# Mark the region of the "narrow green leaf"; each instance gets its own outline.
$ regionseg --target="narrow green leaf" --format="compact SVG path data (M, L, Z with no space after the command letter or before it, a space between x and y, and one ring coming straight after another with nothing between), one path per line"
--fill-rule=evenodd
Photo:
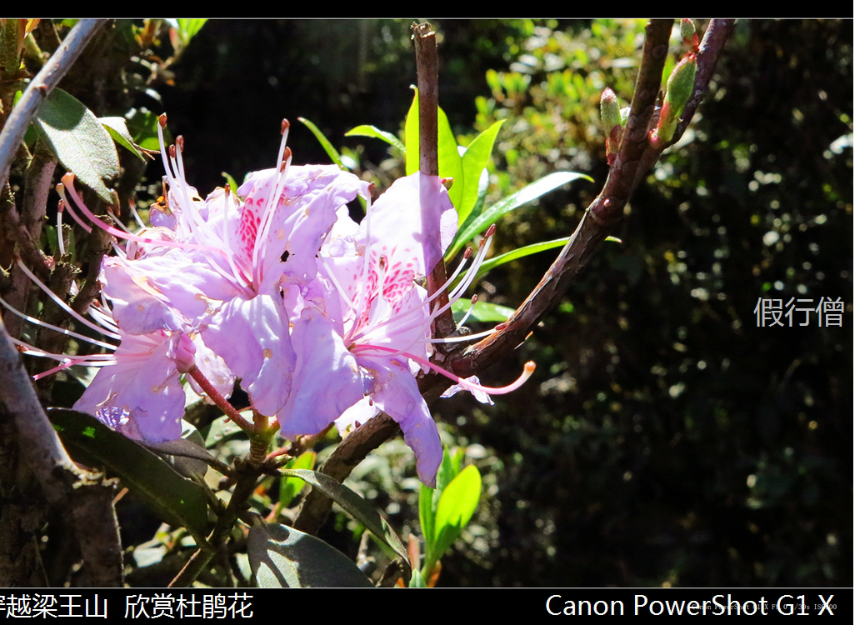
M130 134L127 124L127 120L122 117L103 117L98 120L109 133L115 142L121 145L142 161L147 162L143 154L140 147L135 142Z
M473 465L469 465L458 474L445 489L439 501L436 513L436 559L438 560L456 539L471 519L480 498L482 482L478 469Z
M476 279L484 275L492 269L498 266L526 256L564 246L569 241L571 237L566 237L558 239L534 244L522 247L492 258L482 264L478 270Z
M181 476L164 460L140 444L109 428L91 415L71 410L52 408L46 412L63 443L75 459L87 465L105 468L119 476L125 486L150 502L164 520L176 526L185 526L200 543L207 532L207 502L202 486Z
M462 158L462 165L466 184L458 210L459 222L464 223L466 219L471 213L477 202L479 191L479 185L474 183L480 181L482 172L488 164L498 132L505 120L499 120L475 138L467 148Z
M80 182L95 191L104 202L110 204L114 202L112 193L103 183L103 179L111 179L119 176L119 161L115 146L111 137L92 112L74 97L62 90L56 88L46 99L39 108L34 123L57 158L68 171L73 172Z
M278 504L281 508L286 507L293 499L305 487L305 481L300 478L292 477L286 477L281 480L280 487L280 494ZM316 459L316 452L312 451L306 451L298 457L289 461L285 468L288 469L305 469L309 470L313 469Z
M593 180L588 176L574 172L565 172L561 171L550 174L528 185L519 191L491 206L460 229L445 256L446 259L451 259L475 236L486 229L500 217L527 203L532 201L561 186L578 179Z
M383 131L371 125L360 125L345 133L345 136L359 136L375 138L382 140L399 150L401 153L405 154L406 148L404 144L393 134L389 132Z
M474 306L474 310L469 318L475 321L486 323L500 323L506 321L516 311L512 308L486 302L477 301ZM452 306L455 321L460 322L471 307L471 300L458 299Z
M356 565L343 554L322 540L289 527L272 524L251 526L247 539L247 551L252 572L261 588L352 587L370 587L371 583Z
M309 129L321 145L334 164L338 165L343 170L347 170L341 159L340 155L321 131L309 120L300 116L298 120L308 127Z
M284 476L301 478L330 498L355 519L361 523L379 539L385 543L398 554L408 566L408 552L399 537L371 504L349 488L336 480L322 473L300 469L283 469L279 472Z

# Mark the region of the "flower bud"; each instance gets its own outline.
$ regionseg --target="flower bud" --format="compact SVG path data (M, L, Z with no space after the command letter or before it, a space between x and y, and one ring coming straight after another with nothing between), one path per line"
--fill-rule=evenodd
M680 117L693 92L697 66L696 57L693 53L689 53L675 66L667 82L667 89L658 124L654 132L654 141L669 142L673 136Z
M612 89L606 88L602 94L600 102L600 110L603 126L606 136L609 135L613 126L621 124L620 109L616 95Z
M692 52L697 52L699 47L699 41L697 36L695 27L692 20L688 19L683 19L680 21L681 35L684 42Z
M622 133L622 118L618 100L612 89L606 88L603 92L600 101L600 113L603 127L606 137L606 155L609 165L613 164L616 153L618 152Z
M171 354L180 373L187 373L195 366L194 359L196 348L192 340L186 334L181 333L176 345L174 342L172 347L175 354Z

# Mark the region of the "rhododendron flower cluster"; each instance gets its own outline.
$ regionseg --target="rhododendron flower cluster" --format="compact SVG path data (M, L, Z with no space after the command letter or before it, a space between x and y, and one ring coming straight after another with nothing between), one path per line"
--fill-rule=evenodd
M432 487L443 454L437 428L418 389L416 376L433 368L452 377L458 386L488 401L488 393L510 392L531 375L531 365L516 384L500 389L483 388L476 379L461 380L429 362L434 349L433 320L448 308L434 305L440 293L429 296L422 284L454 237L457 215L439 178L415 174L397 181L372 205L369 184L335 166L292 165L285 121L276 168L251 173L237 190L219 188L203 200L185 179L182 137L166 150L161 130L161 150L168 188L162 203L151 206L150 226L134 234L109 225L89 211L75 189L70 173L59 187L63 208L84 228L101 227L116 236L116 255L104 259L101 269L102 301L90 307L90 314L117 344L97 342L114 353L80 357L44 354L64 361L58 368L78 364L103 366L74 407L90 413L130 437L150 443L179 438L185 401L182 374L200 392L228 397L238 379L256 414L276 419L284 437L317 434L335 421L343 432L384 411L400 425L407 443L415 452L419 478ZM452 303L469 287L486 253L488 242L475 255L469 251L447 288L470 260L472 266L447 295ZM359 225L350 218L347 205L359 195L367 201L366 215Z

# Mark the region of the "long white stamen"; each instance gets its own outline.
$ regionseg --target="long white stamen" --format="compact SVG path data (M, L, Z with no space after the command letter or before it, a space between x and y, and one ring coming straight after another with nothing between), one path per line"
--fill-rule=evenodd
M20 312L9 304L2 298L0 298L0 303L8 310L15 315L32 323L78 339L110 350L115 350L117 346L97 340L64 328L56 326Z
M63 309L79 321L88 327L111 338L121 339L121 336L115 333L107 331L88 320L75 311L67 304L47 287L43 282L30 271L22 261L18 260L17 263L21 270L49 296L55 302Z
M179 136L178 146L173 146L175 154L174 160L167 152L163 132L167 120L165 115L161 115L157 127L160 151L168 184L175 194L175 199L179 201L179 206L169 206L176 218L183 216L178 222L185 224L194 239L210 244L191 248L206 251L214 250L228 261L233 272L230 276L217 262L210 262L213 269L232 285L246 293L247 281L243 272L238 270L225 250L228 249L224 239L219 238L210 228L205 228L198 213L189 197L186 180L184 176L182 155L183 147L183 138ZM168 204L168 194L164 193L164 197ZM188 247L194 244L183 244ZM182 202L186 205L181 207Z
M285 161L277 166L277 173L273 187L272 194L268 196L261 222L257 231L253 249L252 262L254 269L253 278L257 289L263 280L262 271L265 263L261 262L265 248L268 236L279 201L286 187L286 181L292 158L292 153L289 148L285 148L284 153Z
M472 295L470 306L463 317L457 325L457 328L464 326L466 321L468 320L472 313L475 305L477 301L477 295Z
M343 299L344 299L351 311L355 309L355 306L344 289L335 276L326 258L318 254L317 258L320 260L326 270L327 277L329 277Z
M128 204L131 211L133 217L140 229L145 229L145 226L140 217L136 209L135 201L131 199Z
M76 205L94 225L119 238L135 241L139 243L160 245L182 249L199 250L216 253L227 258L227 253L224 249L205 245L181 242L164 239L154 239L142 237L124 232L106 224L86 207L73 185L73 174L67 174L62 178L65 182L61 185L57 185L57 190L66 201L69 211L73 214L71 203L67 201L65 194L66 190L75 201ZM86 225L79 221L80 225L86 229ZM87 231L92 231L89 227Z
M266 235L269 230L273 215L278 204L279 198L284 189L284 184L292 158L292 152L286 147L290 124L287 119L283 119L281 125L281 139L276 162L276 174L272 185L271 194L267 197L259 226L256 231L256 238L254 243L252 257L253 279L257 288L262 281L260 258L263 258L262 254L266 241Z
M456 343L465 342L482 338L493 334L497 331L495 327L491 329L478 333L453 337L449 337L438 339L431 339L426 342L433 344Z
M57 212L57 246L61 256L65 256L66 253L64 244L63 229L62 227L63 225L62 215L64 211L64 203L60 201Z

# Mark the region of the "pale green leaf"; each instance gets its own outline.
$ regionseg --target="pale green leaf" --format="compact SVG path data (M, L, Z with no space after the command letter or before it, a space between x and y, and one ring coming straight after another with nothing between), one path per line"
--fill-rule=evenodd
M466 184L458 210L459 222L464 223L478 202L479 185L474 183L481 180L481 174L488 164L498 132L505 120L500 120L491 125L488 129L478 135L467 148L462 158L462 165Z
M444 490L437 506L435 525L436 540L435 545L435 559L438 560L456 539L467 524L471 520L480 498L482 483L480 473L474 465L470 465L461 471L448 485Z
M95 191L105 203L112 204L114 201L112 192L105 186L103 180L116 178L119 174L119 161L115 145L110 135L91 111L75 98L61 89L55 89L40 106L34 122L44 139L65 169L73 173L80 182Z
M459 206L465 189L465 177L456 141L445 113L440 107L438 111L438 138L437 150L439 178L452 178L454 182L448 193L449 197L455 208ZM419 117L419 101L417 89L413 88L414 92L413 102L407 115L405 126L406 164L406 174L410 175L420 170L420 140Z

